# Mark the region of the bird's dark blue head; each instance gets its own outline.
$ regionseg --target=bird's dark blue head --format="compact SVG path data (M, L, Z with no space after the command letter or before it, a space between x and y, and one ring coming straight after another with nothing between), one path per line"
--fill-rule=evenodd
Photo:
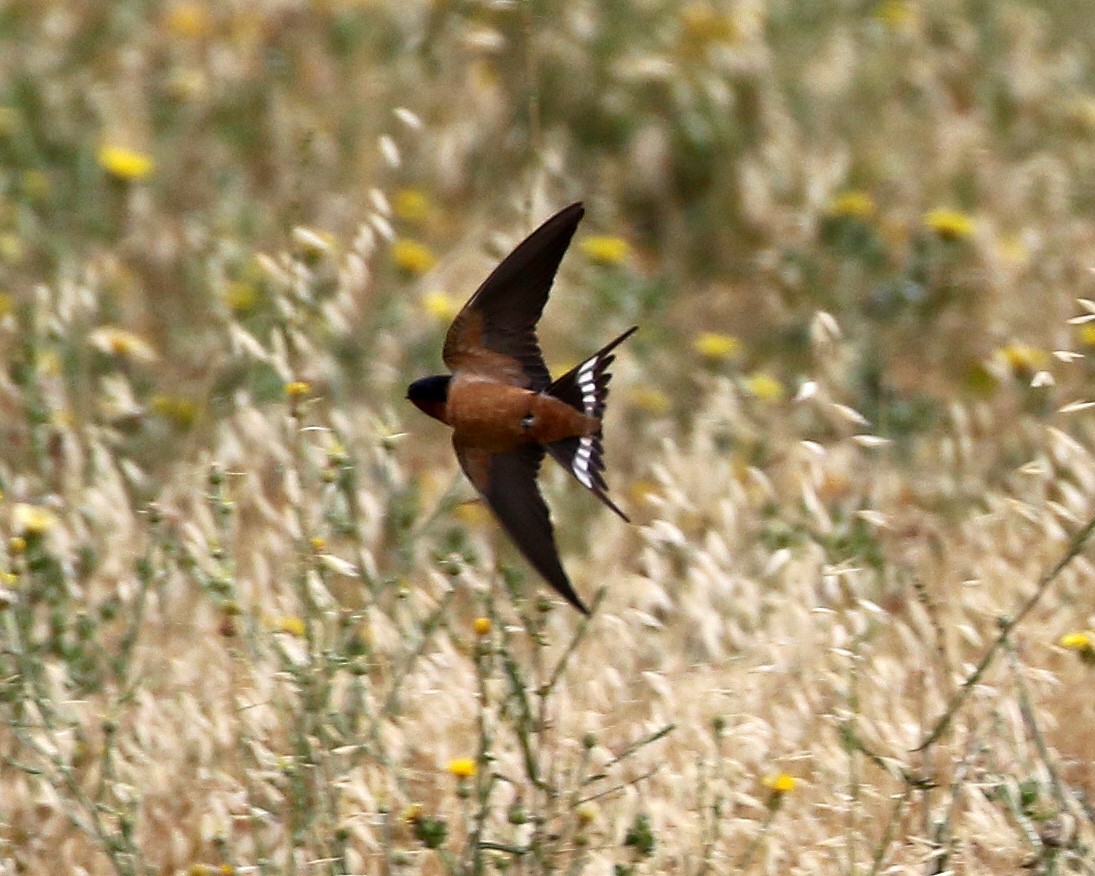
M445 412L451 375L434 375L416 380L408 387L407 398L426 414L443 422L447 422Z

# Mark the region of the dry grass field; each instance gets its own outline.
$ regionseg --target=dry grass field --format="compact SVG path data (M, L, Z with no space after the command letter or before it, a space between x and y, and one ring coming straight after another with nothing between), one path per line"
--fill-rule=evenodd
M480 0L395 3L383 0L8 0L0 13L0 874L926 874L1095 873L1095 569L1086 543L1095 519L1095 16L1076 0ZM500 256L555 209L580 198L588 210L540 326L543 347L556 374L632 323L642 328L619 354L605 435L609 486L635 522L624 525L550 463L542 478L569 573L595 611L588 623L552 595L503 537L458 470L446 431L403 400L407 382L437 371L447 322Z

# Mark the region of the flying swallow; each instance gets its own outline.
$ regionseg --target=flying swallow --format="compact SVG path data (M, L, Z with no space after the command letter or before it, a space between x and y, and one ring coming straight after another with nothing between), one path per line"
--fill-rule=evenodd
M449 328L443 347L443 361L452 373L421 378L409 385L407 396L421 411L453 427L453 444L460 465L517 547L550 585L579 611L589 614L562 568L546 503L536 481L545 452L626 522L629 518L608 498L602 454L602 420L607 398L613 349L637 330L632 327L576 367L553 381L541 354L536 329L560 262L585 211L580 203L574 203L547 220L500 263L467 302Z

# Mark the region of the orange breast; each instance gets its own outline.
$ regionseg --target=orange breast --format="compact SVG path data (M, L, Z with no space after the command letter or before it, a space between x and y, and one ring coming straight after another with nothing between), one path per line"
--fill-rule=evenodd
M599 421L583 414L558 399L536 392L475 375L456 375L450 384L446 410L447 419L462 442L495 452L505 452L531 442L548 443L572 436L590 434L599 426Z

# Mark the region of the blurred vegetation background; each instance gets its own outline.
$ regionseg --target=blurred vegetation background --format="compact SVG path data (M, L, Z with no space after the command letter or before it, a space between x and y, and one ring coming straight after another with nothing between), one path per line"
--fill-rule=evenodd
M865 708L848 665L810 664L816 646L852 653L883 635L875 655L932 677L890 683L888 694L919 711L877 719L875 742L901 761L1029 588L1091 511L1091 429L1085 422L1095 321L1095 17L1069 0L799 0L388 2L361 0L9 2L0 6L0 485L4 495L3 740L0 863L5 872L221 872L355 872L482 872L484 825L508 822L484 776L491 758L525 754L525 783L506 804L539 799L546 846L525 837L493 853L524 871L704 872L704 868L791 872L1013 871L1016 866L1090 868L1092 747L1067 716L1081 707L1060 692L1090 684L1090 567L1079 559L1045 600L1043 651L1015 655L993 731L975 730L932 763L882 773L869 796L862 771L885 760L832 714ZM437 369L446 325L497 259L555 209L580 199L588 210L541 326L552 371L569 366L630 323L642 326L621 357L608 424L609 480L642 525L626 533L556 479L547 485L568 563L585 594L608 584L607 618L586 644L623 678L620 703L590 679L596 658L563 675L573 619L490 598L523 577L519 562L495 568L492 530L455 484L447 437L403 402L405 384ZM681 721L669 760L702 799L680 803L680 786L620 778L625 802L594 817L564 780L550 794L527 754L570 742L579 764L584 728L618 736L616 753ZM481 817L457 851L439 830L469 798L428 784L412 740L468 731L487 712L504 725L531 690L552 706L491 749L434 748L432 767L474 784ZM698 705L760 666L779 666L802 685L800 736L782 752L770 687ZM141 764L184 727L191 708L233 743L187 756L202 767L190 786L185 758L158 784L141 780ZM443 728L401 703L422 666L440 666L452 659L451 696L468 696ZM837 805L810 769L815 711L850 789ZM480 654L474 618L538 634L561 674L509 635ZM261 727L235 723L249 686L279 705ZM210 812L274 825L265 841L209 826ZM970 752L1007 736L1010 754L980 774ZM501 703L467 693L493 671L513 684ZM751 720L767 721L763 745L732 748ZM786 795L799 799L798 831L776 821ZM786 614L792 606L837 612L847 635L812 614ZM669 679L648 713L645 673ZM289 778L259 805L266 768ZM172 700L180 710L160 725L144 713ZM331 769L295 783L292 763ZM881 630L905 623L913 632L897 646ZM367 726L323 720L358 708ZM549 685L517 684L516 666ZM244 787L251 806L221 803Z

